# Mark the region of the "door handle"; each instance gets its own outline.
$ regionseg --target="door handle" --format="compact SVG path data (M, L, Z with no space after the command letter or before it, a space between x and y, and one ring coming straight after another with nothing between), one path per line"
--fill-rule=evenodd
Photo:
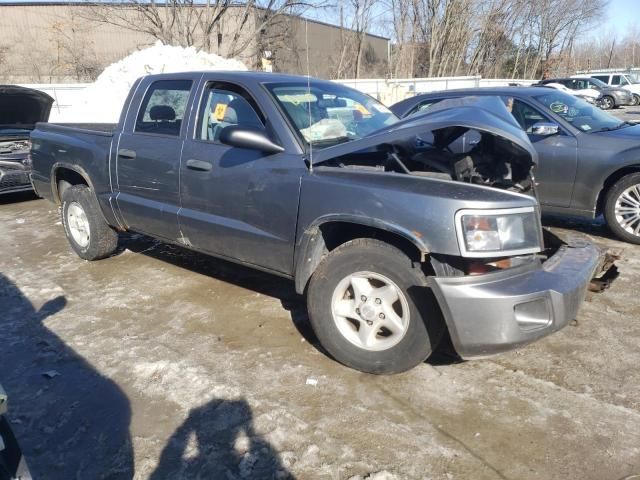
M212 167L210 163L198 160L192 159L190 159L186 161L186 167L193 170L200 171L210 171Z
M118 150L118 156L125 159L130 159L132 160L136 158L136 152L132 150L125 149L122 149Z

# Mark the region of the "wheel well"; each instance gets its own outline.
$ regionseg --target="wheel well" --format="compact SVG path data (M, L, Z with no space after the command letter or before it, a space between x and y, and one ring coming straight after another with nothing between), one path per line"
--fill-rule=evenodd
M421 252L415 244L405 237L399 234L378 228L365 225L346 222L330 222L319 226L326 247L329 252L349 241L358 238L374 238L394 246L400 250L413 260L417 261L421 261Z
M628 174L640 172L640 165L633 165L631 166L625 167L612 173L605 181L601 190L598 196L596 207L596 216L600 215L604 210L604 205L607 194L609 190L615 183Z
M400 234L380 228L349 222L336 221L322 224L308 234L308 241L302 245L304 256L299 258L296 267L295 282L297 293L303 293L313 273L326 254L347 242L359 238L373 238L389 244L397 248L407 255L413 262L421 262L424 257L424 253L419 247L406 237ZM423 263L423 268L430 268L429 263Z
M58 203L61 203L62 196L65 190L71 186L83 184L89 186L87 181L79 172L68 168L62 167L55 170L55 196Z

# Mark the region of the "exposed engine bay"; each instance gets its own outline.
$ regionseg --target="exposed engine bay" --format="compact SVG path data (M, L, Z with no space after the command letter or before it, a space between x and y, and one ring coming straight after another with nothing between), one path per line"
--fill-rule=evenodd
M0 156L23 153L27 153L30 148L30 140L15 140L13 141L0 141Z
M422 135L414 135L409 138L382 144L374 148L341 156L324 163L328 166L374 169L463 182L493 187L523 193L532 192L535 186L532 173L533 161L527 152L509 140L494 134L462 127L448 127Z
M533 195L535 194L534 168L537 162L537 154L528 137L500 99L493 97L465 97L444 100L431 107L425 112L410 116L363 138L338 147L326 149L315 155L316 162L328 166L343 168L370 169L470 183Z

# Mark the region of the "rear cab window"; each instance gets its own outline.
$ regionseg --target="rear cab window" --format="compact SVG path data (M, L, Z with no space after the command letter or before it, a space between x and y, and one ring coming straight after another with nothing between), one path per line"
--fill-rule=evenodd
M144 97L137 117L134 132L139 133L155 134L179 137L184 119L189 96L193 82L189 80L161 80L151 84Z

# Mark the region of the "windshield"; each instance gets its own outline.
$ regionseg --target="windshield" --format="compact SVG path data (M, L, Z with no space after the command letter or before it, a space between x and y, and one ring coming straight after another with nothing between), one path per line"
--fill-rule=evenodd
M607 88L608 86L606 83L596 78L592 77L588 79L590 82L600 88Z
M551 91L541 95L534 96L534 98L540 102L551 111L584 132L595 132L619 128L628 125L611 115L575 96L559 91Z
M371 97L358 91L339 84L312 82L308 85L304 80L299 82L282 84L266 84L268 89L285 112L298 132L308 144L318 148L324 148L348 141L362 138L372 132L397 122L398 118L386 107Z

